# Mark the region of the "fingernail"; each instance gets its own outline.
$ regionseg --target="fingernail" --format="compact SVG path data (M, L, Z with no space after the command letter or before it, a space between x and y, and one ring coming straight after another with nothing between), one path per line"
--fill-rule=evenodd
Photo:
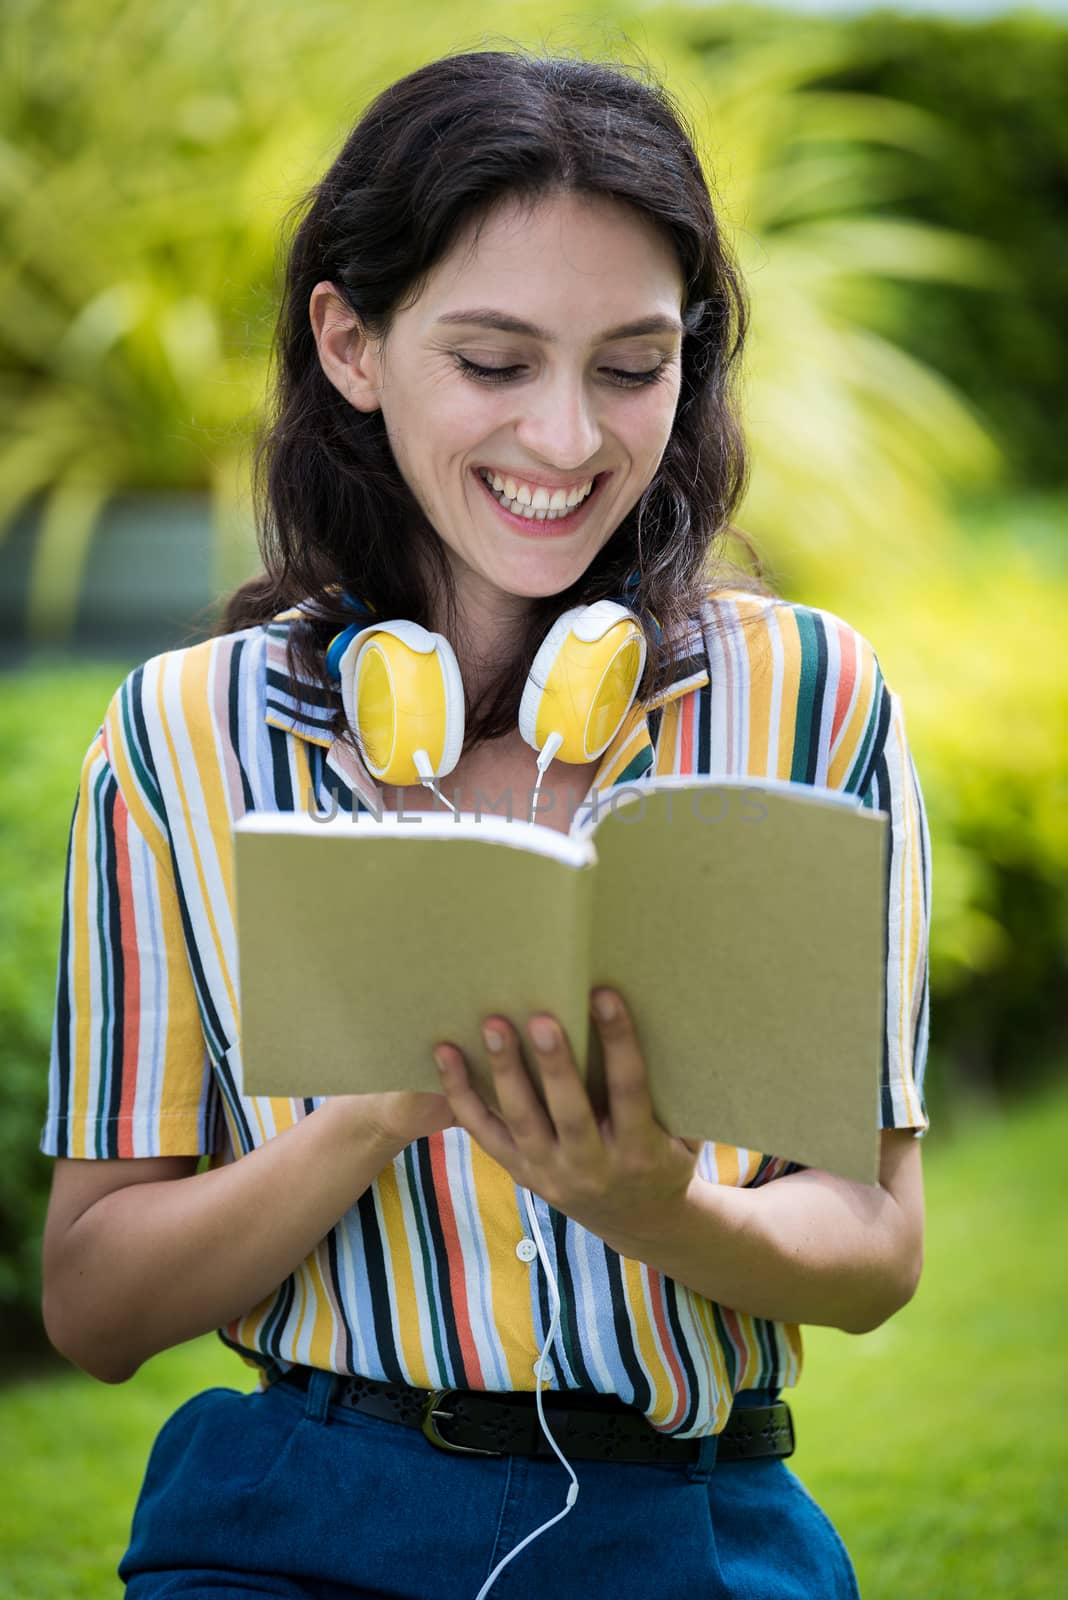
M555 1024L548 1019L540 1018L530 1021L529 1028L530 1037L537 1048L548 1051L554 1049L557 1043L557 1032Z
M618 1006L615 997L608 992L598 991L593 998L593 1009L598 1019L602 1021L610 1021L618 1014Z
M490 1024L485 1024L482 1029L483 1037L486 1047L491 1053L497 1053L503 1050L506 1042L504 1033L498 1028Z
M443 1073L448 1070L448 1061L436 1048L432 1053L435 1064L439 1072Z

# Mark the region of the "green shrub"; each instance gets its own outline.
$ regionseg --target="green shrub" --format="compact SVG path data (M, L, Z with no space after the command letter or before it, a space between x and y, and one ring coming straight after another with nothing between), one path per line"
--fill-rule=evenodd
M1063 428L1064 375L1068 362L1068 260L1065 186L1068 167L1068 30L1061 19L1033 10L981 19L879 13L854 19L855 59L825 80L830 89L886 96L944 118L947 130L942 158L909 171L889 205L917 219L980 237L998 248L1010 290L903 284L883 301L883 325L913 354L949 376L991 420L1008 453L1015 480L1023 486L1063 485L1068 477Z
M1062 17L1023 7L989 17L918 14L885 6L849 17L847 54L807 82L809 94L828 92L844 116L851 104L869 135L865 109L880 105L884 133L867 172L863 201L889 224L899 219L984 241L994 250L1001 267L997 277L915 282L907 269L873 295L858 283L853 310L918 360L945 375L989 421L1007 453L1014 481L1029 489L1065 485L1068 469L1063 440L1063 376L1068 364L1068 216L1064 203L1068 153L1068 30ZM655 12L678 41L706 60L710 79L738 39L787 37L806 52L821 35L838 36L842 19L758 6L708 6ZM814 213L824 204L836 210L852 180L849 146L826 143L822 183L801 185L799 203Z
M55 664L4 675L5 712L0 722L0 1017L0 1292L0 1350L6 1359L27 1354L44 1338L40 1325L40 1244L53 1160L38 1151L46 1105L49 1057L67 840L82 758L102 720L108 701L130 666Z
M931 964L933 1004L929 1081L935 1114L952 1117L976 1096L1003 1101L1036 1085L1053 1065L1063 1066L1068 980L1068 772L1065 761L1068 720L1068 499L990 497L960 509L956 539L910 560L903 570L881 569L877 585L859 562L844 567L836 583L801 584L807 598L838 610L874 640L887 681L900 694L931 824L933 868Z

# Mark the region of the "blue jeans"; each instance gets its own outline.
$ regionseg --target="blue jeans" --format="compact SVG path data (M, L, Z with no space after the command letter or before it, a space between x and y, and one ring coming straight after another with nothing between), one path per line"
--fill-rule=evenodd
M457 1457L436 1449L417 1431L332 1404L333 1375L316 1372L307 1394L281 1383L253 1393L213 1387L193 1396L168 1419L154 1442L133 1519L131 1540L118 1568L128 1600L169 1600L177 1596L232 1600L267 1595L303 1600L474 1600L493 1568L523 1537L562 1510L570 1480L556 1459ZM582 1461L573 1464L581 1488L574 1508L502 1569L486 1600L675 1600L860 1600L847 1551L831 1522L781 1459L715 1464L715 1439L708 1439L697 1462L670 1466ZM768 1394L752 1393L752 1403L767 1403Z

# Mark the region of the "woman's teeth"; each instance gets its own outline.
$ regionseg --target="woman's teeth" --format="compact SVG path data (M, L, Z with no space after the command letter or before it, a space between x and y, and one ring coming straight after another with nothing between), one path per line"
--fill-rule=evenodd
M479 468L481 478L491 489L499 503L514 514L530 519L545 520L556 520L566 515L581 503L592 491L594 483L592 479L567 491L562 488L552 491L542 487L530 487L510 477L502 477Z

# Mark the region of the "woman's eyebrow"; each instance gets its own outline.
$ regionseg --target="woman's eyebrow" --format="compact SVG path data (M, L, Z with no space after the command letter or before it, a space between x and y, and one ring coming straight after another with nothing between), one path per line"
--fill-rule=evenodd
M446 314L437 319L439 324L466 324L492 328L499 331L535 338L547 343L556 342L555 336L548 331L509 314L488 308L476 308ZM655 314L604 331L595 338L594 343L601 343L619 339L658 333L684 334L684 326L678 319L662 314Z

